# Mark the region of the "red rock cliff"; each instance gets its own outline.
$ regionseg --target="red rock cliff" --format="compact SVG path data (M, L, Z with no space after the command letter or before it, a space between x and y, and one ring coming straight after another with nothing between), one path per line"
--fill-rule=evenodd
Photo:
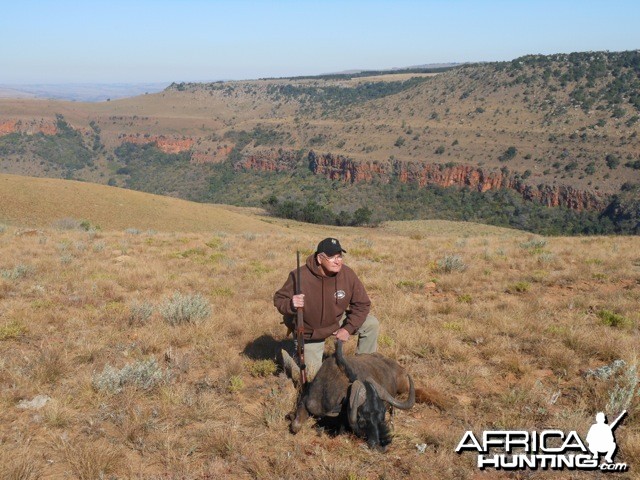
M354 183L361 182L369 182L376 179L386 183L393 177L404 183L413 183L423 187L427 185L438 185L444 187L467 187L482 192L503 188L515 190L527 200L534 200L551 207L563 206L575 210L600 210L606 205L604 199L596 193L579 190L567 185L552 186L548 185L533 186L525 184L521 179L502 170L487 170L469 165L458 165L448 166L440 164L428 164L417 162L358 162L340 155L326 154L319 155L311 151L308 156L310 168L314 173L330 179Z
M429 185L438 185L444 187L466 187L482 192L504 188L516 191L527 200L536 201L551 207L563 206L575 210L599 210L605 207L605 199L596 193L578 190L570 186L562 185L557 186L545 185L535 186L526 184L518 177L505 170L487 170L469 165L458 165L428 164L417 162L386 162L370 161L360 162L341 155L335 155L330 153L320 154L310 151L308 155L309 168L315 174L333 180L339 180L350 183L370 182L376 180L387 184L392 178L397 178L399 182L416 184L421 187ZM276 172L292 170L296 163L294 152L278 150L269 150L246 156L235 165L236 170L243 169Z
M190 138L184 138L180 139L176 138L168 138L162 135L158 136L144 136L128 135L123 137L122 138L122 143L131 143L140 145L152 143L155 143L162 152L167 153L179 153L190 150L193 146L194 140Z
M42 119L38 120L32 120L27 121L19 120L10 120L0 121L0 136L7 135L13 133L23 133L30 134L41 133L45 135L55 135L57 132L55 121Z
M292 171L297 162L297 157L296 153L292 151L279 149L271 149L258 151L246 156L234 165L235 171L243 169L273 172Z

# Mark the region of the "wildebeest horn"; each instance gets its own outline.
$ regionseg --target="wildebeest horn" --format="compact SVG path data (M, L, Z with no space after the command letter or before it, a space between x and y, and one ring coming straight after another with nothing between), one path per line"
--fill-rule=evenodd
M383 387L376 382L371 378L366 379L376 390L381 399L387 402L391 405L397 408L405 410L412 408L415 403L415 390L413 382L411 376L407 374L409 381L410 386L408 398L404 401L400 401L395 398Z
M355 431L357 424L357 412L359 407L365 403L366 397L366 389L363 383L359 380L355 380L351 387L351 391L349 401L349 414L348 416L350 427Z

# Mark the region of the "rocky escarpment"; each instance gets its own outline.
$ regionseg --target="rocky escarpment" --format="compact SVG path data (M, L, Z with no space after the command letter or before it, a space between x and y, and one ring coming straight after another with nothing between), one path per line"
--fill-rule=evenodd
M40 119L40 120L33 119L28 121L22 120L10 120L0 121L0 136L15 133L21 133L30 135L38 133L41 133L45 135L54 135L58 133L58 130L56 124L53 120Z
M527 200L539 202L546 206L553 207L563 206L575 210L598 210L604 208L605 202L603 198L596 193L579 190L567 185L528 185L520 178L504 169L494 170L487 170L467 165L456 165L448 166L440 164L423 164L415 162L404 162L394 161L394 172L400 182L407 183L416 183L420 186L430 185L468 187L481 192L503 188L515 190Z
M528 185L518 176L505 169L488 170L468 165L449 165L399 161L356 161L345 156L328 153L322 154L310 151L308 155L309 169L315 174L333 180L355 183L378 181L386 184L395 178L402 183L416 184L421 187L429 185L438 185L444 187L466 187L482 192L498 189L508 189L516 191L526 200L535 201L550 207L562 206L574 210L602 210L606 205L606 199L597 193L579 190L567 185ZM235 165L235 169L248 169L269 172L281 172L293 170L297 162L295 152L272 149L254 153L245 157Z
M251 170L255 170L267 172L284 172L293 170L298 162L298 155L294 152L289 150L275 149L270 149L266 150L260 150L244 157L233 166L236 171L244 169Z
M157 136L126 135L121 137L122 143L129 143L141 145L155 143L159 149L165 153L173 153L173 154L191 150L194 144L194 140L190 138L170 138L163 135Z

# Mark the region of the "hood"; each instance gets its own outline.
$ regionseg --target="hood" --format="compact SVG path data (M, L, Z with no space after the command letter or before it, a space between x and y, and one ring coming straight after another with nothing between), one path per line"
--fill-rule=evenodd
M306 258L306 265L309 270L313 273L313 275L319 278L329 278L322 274L320 267L317 263L315 259L315 253Z

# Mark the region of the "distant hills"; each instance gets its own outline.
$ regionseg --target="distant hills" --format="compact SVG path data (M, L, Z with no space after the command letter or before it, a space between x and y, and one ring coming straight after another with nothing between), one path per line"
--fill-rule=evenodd
M639 51L529 55L512 61L323 75L316 77L199 83L173 83L161 92L96 103L9 99L0 100L0 172L83 180L198 201L265 207L274 214L310 222L352 225L396 219L433 219L468 220L550 234L637 233L640 228L640 121L640 55Z
M126 83L116 84L103 84L82 83L78 84L43 84L21 85L0 85L0 98L29 98L52 99L85 102L97 102L129 97L158 92L166 88L167 83L154 83L130 84Z

